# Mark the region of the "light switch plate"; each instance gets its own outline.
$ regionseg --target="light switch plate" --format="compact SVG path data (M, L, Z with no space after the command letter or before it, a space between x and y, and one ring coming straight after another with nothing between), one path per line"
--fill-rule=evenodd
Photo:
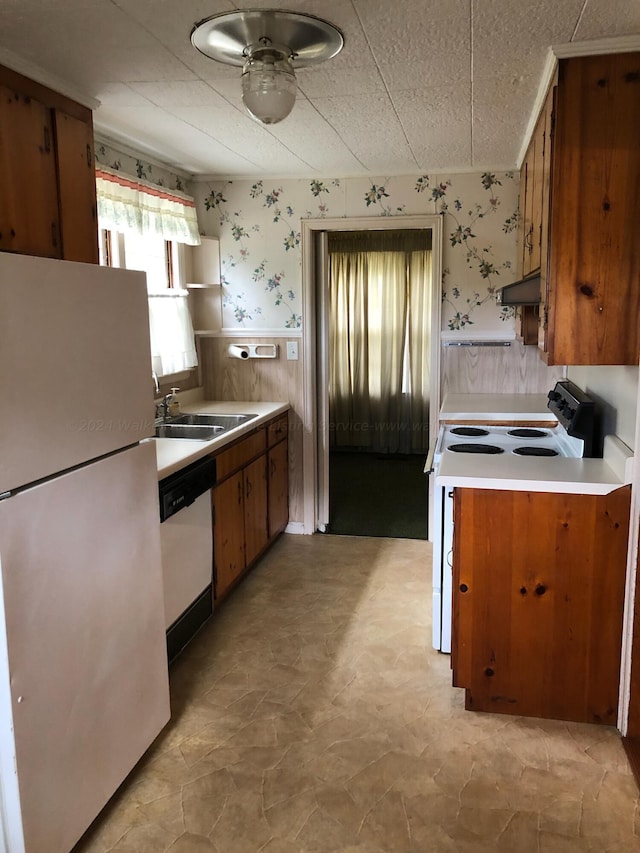
M298 341L288 341L286 347L287 356L287 360L298 360Z

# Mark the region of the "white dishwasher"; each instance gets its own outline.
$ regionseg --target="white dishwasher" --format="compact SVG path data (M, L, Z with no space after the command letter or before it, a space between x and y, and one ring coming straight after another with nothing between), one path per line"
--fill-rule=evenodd
M207 458L194 463L159 482L161 548L168 658L171 662L213 613L212 581L213 577L213 556L211 490L216 480L216 459Z

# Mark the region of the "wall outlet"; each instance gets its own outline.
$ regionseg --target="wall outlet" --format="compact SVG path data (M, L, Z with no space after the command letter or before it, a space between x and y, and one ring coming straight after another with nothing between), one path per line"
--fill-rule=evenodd
M298 341L288 341L286 345L287 360L298 360Z

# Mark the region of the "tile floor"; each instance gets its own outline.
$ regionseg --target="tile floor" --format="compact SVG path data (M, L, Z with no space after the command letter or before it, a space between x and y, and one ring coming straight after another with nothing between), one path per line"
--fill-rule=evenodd
M258 853L334 853L426 853L430 851L534 853L588 851L627 853L640 850L638 793L617 733L611 728L464 712L462 691L450 687L449 659L430 649L430 545L425 541L319 536L283 536L174 665L171 672L173 720L77 848L75 853Z

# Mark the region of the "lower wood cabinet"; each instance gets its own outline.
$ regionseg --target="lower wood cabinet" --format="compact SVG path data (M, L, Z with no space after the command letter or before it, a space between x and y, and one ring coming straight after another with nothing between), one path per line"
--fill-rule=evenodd
M535 493L455 488L454 498L453 629L452 662L454 686L466 688L466 709L616 725L626 561L630 506L630 486L625 486L606 496Z
M286 439L269 448L268 455L268 495L269 511L268 518L269 530L268 528L269 538L273 538L285 529L289 519L288 498L288 445Z
M212 492L214 556L214 593L216 601L223 598L284 528L288 520L288 462L286 430L283 439L281 432L273 429L274 421L249 434L223 450L217 456L217 483ZM279 442L268 448L267 435L280 438Z

